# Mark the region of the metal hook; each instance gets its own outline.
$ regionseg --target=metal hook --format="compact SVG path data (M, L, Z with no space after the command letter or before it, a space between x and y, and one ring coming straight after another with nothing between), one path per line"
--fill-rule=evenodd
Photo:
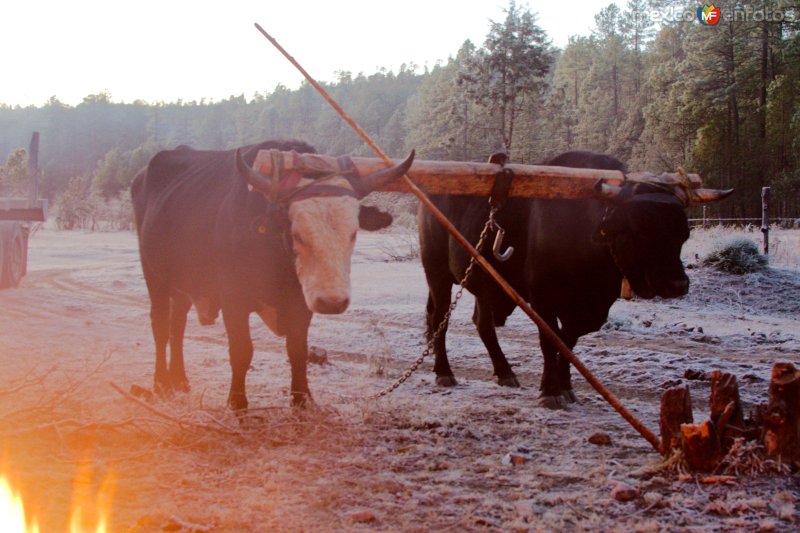
M511 258L514 251L514 247L510 246L502 253L499 251L501 250L505 232L494 220L493 224L497 232L493 245L492 250L494 257L499 261L504 262Z

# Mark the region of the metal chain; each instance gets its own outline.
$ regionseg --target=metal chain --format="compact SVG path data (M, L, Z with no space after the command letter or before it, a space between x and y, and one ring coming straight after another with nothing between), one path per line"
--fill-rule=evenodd
M410 377L420 366L433 349L433 345L444 332L447 327L450 318L464 292L466 283L472 273L477 262L475 258L471 257L470 262L463 277L459 283L460 287L453 298L444 317L433 334L428 341L425 349L412 365L393 384L381 391L367 398L373 400L379 399L391 393L410 378ZM479 251L482 247L491 231L495 228L495 218L498 208L492 207L487 221L484 226L475 249Z

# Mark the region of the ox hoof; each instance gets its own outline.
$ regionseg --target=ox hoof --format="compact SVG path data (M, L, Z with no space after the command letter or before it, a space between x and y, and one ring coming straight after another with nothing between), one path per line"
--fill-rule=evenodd
M436 385L443 387L453 387L457 385L457 381L454 376L450 375L441 375L436 377Z
M198 315L198 320L201 326L213 326L216 322L217 318L216 314L215 316L202 315Z
M313 405L314 403L309 392L292 392L291 394L292 398L291 402L291 406L295 408L305 408Z
M147 388L139 386L134 384L129 389L130 394L147 402L151 402L155 399L153 391L147 389Z
M577 398L573 390L572 389L563 390L561 395L567 403L575 403L577 402Z
M520 388L520 384L517 379L515 375L512 375L504 377L497 377L496 380L497 384L501 386L515 388Z
M248 405L248 401L246 395L242 393L231 393L228 398L228 406L238 414L242 414L247 409Z
M189 392L191 388L188 381L186 377L178 378L173 379L170 387L173 392L185 393Z
M553 410L563 410L567 409L567 403L563 396L559 394L560 395L544 395L539 398L539 403L542 407Z
M153 393L160 398L168 398L172 396L173 390L172 383L168 380L155 380L153 386Z

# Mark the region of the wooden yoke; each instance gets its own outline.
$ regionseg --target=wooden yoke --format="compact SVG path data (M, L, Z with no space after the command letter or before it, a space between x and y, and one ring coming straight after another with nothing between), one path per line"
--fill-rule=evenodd
M508 164L503 167L498 164L472 162L415 160L408 174L417 184L429 194L447 194L489 197L497 174L504 167L513 171L514 177L509 196L538 198L569 199L603 198L596 187L599 181L612 185L621 185L626 178L621 171L517 164ZM385 169L387 164L380 158L351 157L359 174L363 176ZM666 184L679 184L683 178L679 173L665 173L658 176L646 173L628 174L629 179L655 181ZM258 155L254 164L255 169L266 175L272 175L272 161L268 151L261 151ZM407 184L401 179L379 190L383 192L412 193ZM336 157L308 153L316 161L325 162L329 168L335 168ZM687 174L692 189L702 188L702 180L698 174ZM395 164L401 160L392 160Z

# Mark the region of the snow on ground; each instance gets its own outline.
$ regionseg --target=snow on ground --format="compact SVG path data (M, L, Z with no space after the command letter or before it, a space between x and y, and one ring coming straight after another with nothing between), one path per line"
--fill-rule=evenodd
M154 354L135 234L62 232L44 228L31 239L29 274L20 288L0 292L0 420L5 458L0 467L14 478L47 531L63 531L77 463L91 466L97 486L110 471L116 480L111 531L509 531L620 530L662 531L797 530L800 490L797 477L741 476L731 485L705 485L662 467L652 448L577 375L574 379L580 402L567 411L548 411L537 404L541 364L536 331L521 313L513 314L499 338L522 384L522 389L500 388L493 383L490 363L471 322L472 298L465 296L455 313L448 336L451 364L461 384L451 390L434 387L431 360L393 393L377 402L366 398L391 384L423 351L423 313L427 290L419 260L390 260L413 254L413 239L405 232L360 235L353 263L353 305L344 315L314 317L309 342L327 348L331 364L310 367L309 378L318 408L299 414L288 407L289 368L282 342L252 318L256 354L247 383L253 419L243 426L224 408L230 373L223 325L200 327L192 311L185 348L192 393L153 403L155 413L121 396L108 384L150 386ZM800 275L795 255L785 251L777 268L738 278L694 265L705 235L700 232L685 247L692 287L688 296L675 301L617 301L605 329L581 339L575 352L649 428L657 432L659 396L668 387L687 381L692 391L696 421L706 417L709 383L685 378L687 370L723 370L737 374L746 410L765 400L771 367L776 360L800 363ZM791 250L797 234L788 231L774 236L778 250ZM631 501L616 500L611 492L622 483L634 489ZM612 438L609 447L590 444L587 438L600 430ZM503 464L509 453L518 455L520 463Z

